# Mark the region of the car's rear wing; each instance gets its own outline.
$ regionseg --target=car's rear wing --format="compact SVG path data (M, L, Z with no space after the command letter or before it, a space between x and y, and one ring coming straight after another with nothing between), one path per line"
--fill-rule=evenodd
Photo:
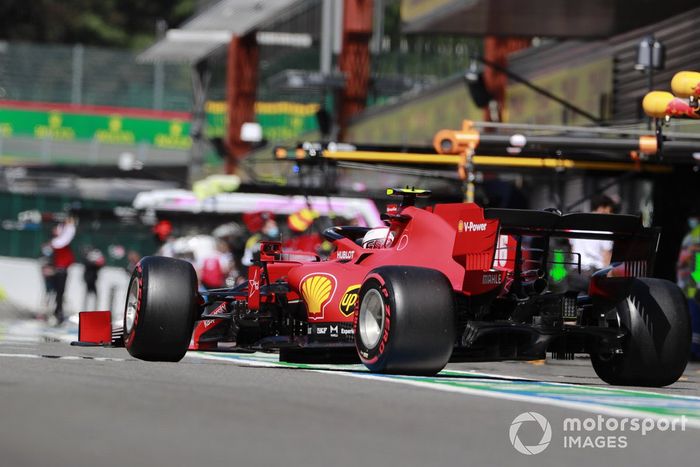
M486 219L499 219L501 227L501 233L516 235L545 235L554 237L575 238L595 238L609 240L647 234L651 236L651 230L643 227L641 220L638 216L613 214L583 213L559 214L558 212L512 209L488 208L484 210Z
M593 239L613 241L612 263L618 263L626 276L645 276L652 270L660 235L659 229L644 227L640 217L631 215L584 213L561 214L557 212L493 208L484 209L484 218L489 219L498 219L500 223L500 231L502 235Z

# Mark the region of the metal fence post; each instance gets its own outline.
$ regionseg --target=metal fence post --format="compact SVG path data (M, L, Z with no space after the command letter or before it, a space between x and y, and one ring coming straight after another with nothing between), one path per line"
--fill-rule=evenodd
M88 165L96 165L98 162L98 157L99 153L100 145L99 141L95 138L93 138L90 142L90 151L89 160L90 164Z
M165 65L163 61L157 60L154 64L153 99L153 109L158 110L163 110L164 100L165 72L164 67ZM156 37L160 40L165 36L167 29L167 25L166 21L162 19L158 19L156 22Z
M141 163L145 165L148 161L149 151L148 152L148 147L144 142L140 142L138 146L137 153L137 158L136 160L141 162Z
M83 69L84 55L84 48L81 44L77 44L73 47L72 54L72 83L71 102L74 104L81 104L82 102Z
M46 137L41 139L41 158L42 162L46 164L50 162L51 158L51 138Z
M164 66L164 62L159 61L154 64L154 78L153 101L153 106L154 110L162 110L164 103L164 87L165 79Z

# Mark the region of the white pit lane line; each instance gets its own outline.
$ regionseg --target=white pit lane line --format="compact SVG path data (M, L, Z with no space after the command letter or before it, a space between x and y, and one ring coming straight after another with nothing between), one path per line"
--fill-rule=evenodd
M445 392L554 406L614 416L679 417L683 415L688 416L688 426L700 429L700 396L671 395L647 390L623 389L610 386L588 386L568 383L535 381L520 377L471 371L445 370L436 378L370 374L363 365L310 365L279 363L277 354L248 354L189 352L187 357L223 361L248 366L297 369L319 373L400 384ZM16 353L0 352L0 358L51 359L69 361L125 362L131 360L128 356L124 358L46 355L26 352L29 348L18 348ZM0 343L30 346L34 342L43 341L46 337L32 329L33 332L18 337L11 334L0 335ZM78 337L64 331L56 334L57 341L69 342Z
M670 418L685 416L687 426L700 430L700 396L674 395L651 391L600 386L590 386L568 383L535 381L514 376L466 371L446 370L436 377L424 377L371 374L361 365L313 365L280 363L276 354L236 354L189 352L188 357L231 362L239 365L260 367L296 369L325 374L406 385L426 389L475 396L552 406L618 417L631 417Z

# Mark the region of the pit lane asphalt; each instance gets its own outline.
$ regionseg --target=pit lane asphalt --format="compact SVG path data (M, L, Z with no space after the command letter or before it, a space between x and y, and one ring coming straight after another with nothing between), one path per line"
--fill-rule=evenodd
M44 342L48 336L17 336L6 330L0 341L0 464L4 466L104 466L119 465L184 466L207 465L259 466L348 466L383 465L387 466L538 465L696 465L699 429L689 427L683 432L627 433L627 448L564 448L563 419L596 417L595 410L578 410L526 401L510 400L446 391L389 381L348 377L345 371L317 372L294 368L270 367L251 361L212 360L189 356L179 363L148 363L132 359L124 349L78 348L63 342ZM451 364L448 369L514 376L534 380L609 388L596 378L587 360L579 359L568 362ZM553 435L550 446L540 454L528 456L516 452L509 439L509 429L515 416L534 410L550 420ZM700 365L694 364L687 369L683 380L668 388L650 391L665 395L700 396ZM537 444L543 432L536 426L523 426L518 435L525 445ZM509 378L491 377L508 385ZM584 435L609 435L595 431Z

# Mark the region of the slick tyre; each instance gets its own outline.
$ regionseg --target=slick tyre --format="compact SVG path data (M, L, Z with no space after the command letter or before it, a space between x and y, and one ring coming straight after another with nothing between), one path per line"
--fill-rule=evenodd
M435 375L443 369L451 357L455 341L455 316L452 285L440 271L415 267L388 266L375 269L366 278L360 290L358 305L354 315L355 342L361 361L371 372L384 373L422 375Z
M187 352L193 329L197 306L197 277L192 265L188 262L171 258L154 256L143 258L136 267L132 275L128 291L124 317L124 339L125 347L132 356L142 360L175 362L181 360Z
M617 303L616 308L619 325L628 332L623 345L623 354L592 354L591 359L594 370L603 381L613 385L660 387L675 383L684 372L690 354L691 334L690 318L685 297L676 285L666 280L647 278L633 279L626 297Z

